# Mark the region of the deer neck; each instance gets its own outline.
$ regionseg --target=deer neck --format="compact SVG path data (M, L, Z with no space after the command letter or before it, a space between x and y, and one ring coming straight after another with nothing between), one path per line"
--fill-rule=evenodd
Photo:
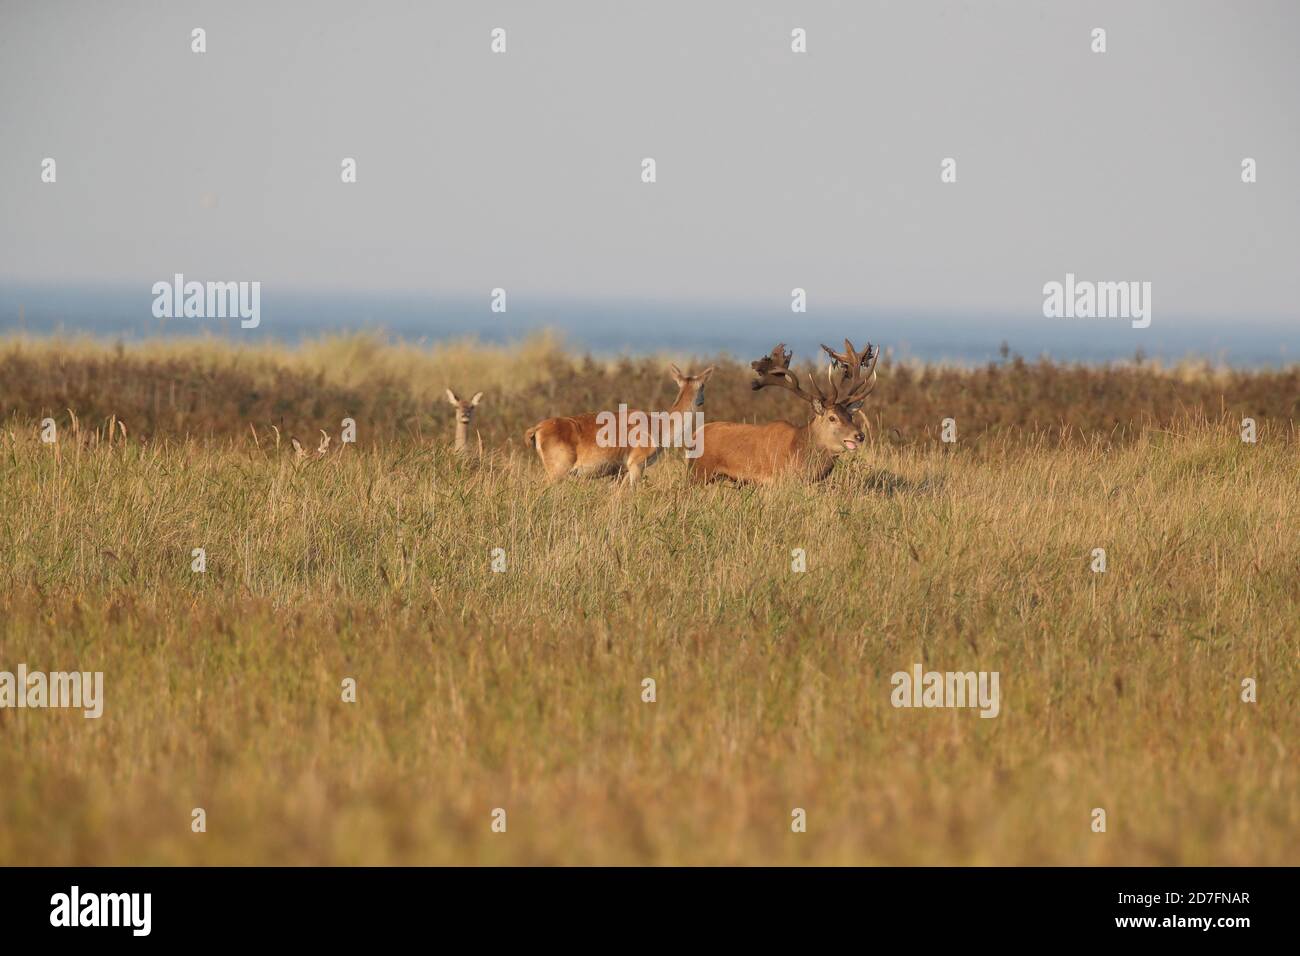
M463 451L467 446L468 424L462 421L458 418L456 422L455 441L454 447L456 451Z
M696 391L687 387L681 387L673 403L670 407L669 411L678 413L685 412L690 412L694 403Z
M835 456L832 452L825 450L816 440L815 429L817 418L815 417L797 429L794 441L794 449L798 457L811 463L826 464L832 462Z

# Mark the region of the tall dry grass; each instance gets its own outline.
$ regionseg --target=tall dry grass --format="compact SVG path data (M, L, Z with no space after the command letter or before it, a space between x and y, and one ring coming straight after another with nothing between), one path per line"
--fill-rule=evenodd
M95 415L61 416L58 446L40 444L31 412L9 404L0 462L0 668L103 670L108 701L99 721L66 711L0 710L0 863L820 863L1283 864L1300 858L1300 766L1295 759L1300 605L1300 491L1294 423L1266 418L1258 444L1241 443L1230 416L1186 415L1118 437L1005 428L954 447L877 437L821 486L689 487L679 458L656 464L637 493L616 493L607 481L543 486L536 461L506 446L458 459L432 421L420 437L359 419L360 444L299 464L260 422L183 437L164 429L109 442ZM890 675L920 662L936 670L999 670L1002 714L892 708ZM753 402L736 368L709 402ZM1244 677L1259 681L1258 703L1239 700ZM1090 832L1092 808L1108 810L1108 832ZM207 810L208 833L190 832L192 808ZM790 832L792 808L807 810L808 833ZM190 572L193 547L207 549L207 573ZM508 833L492 834L490 812L506 808ZM341 701L343 678L356 678L358 702ZM792 549L806 549L808 571L792 572ZM641 702L643 679L657 681L657 702ZM1108 552L1104 575L1088 566L1097 547ZM491 571L491 549L505 550L506 571ZM73 362L72 353L52 352L37 361ZM145 360L89 351L94 361ZM878 407L894 407L882 377Z

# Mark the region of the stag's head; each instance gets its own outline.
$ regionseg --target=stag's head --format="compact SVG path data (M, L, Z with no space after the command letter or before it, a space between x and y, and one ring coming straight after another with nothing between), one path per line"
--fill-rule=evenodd
M704 403L704 387L715 369L711 366L694 375L685 373L674 364L670 364L669 371L672 378L679 388L678 400L675 404L685 407L702 407Z
M454 391L449 388L446 391L447 400L456 410L457 423L468 425L471 421L475 409L482 399L483 392L477 392L468 400L461 400Z
M825 453L833 455L856 451L865 440L865 435L858 422L856 413L875 386L875 368L879 351L868 344L864 351L858 352L846 338L844 354L822 345L832 360L828 373L827 387L823 389L814 374L808 377L810 390L806 391L800 386L797 376L789 367L792 353L786 350L783 343L776 346L771 354L751 363L757 377L750 386L756 390L769 386L785 388L807 403L814 415L809 427L813 445Z

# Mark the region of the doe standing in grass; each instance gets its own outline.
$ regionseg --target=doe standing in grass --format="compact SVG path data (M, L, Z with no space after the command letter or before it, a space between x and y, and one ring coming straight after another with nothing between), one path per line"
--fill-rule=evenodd
M456 409L456 423L454 451L458 453L463 453L467 451L467 444L468 428L471 422L475 410L483 398L483 391L476 392L469 401L460 399L452 389L446 388L447 401Z
M601 441L602 425L596 412L581 415L548 418L524 432L525 442L535 449L550 480L557 481L569 475L595 477L625 474L629 487L635 487L645 469L656 461L663 448L650 439ZM712 365L695 375L685 373L675 365L669 365L669 372L679 391L668 412L672 419L680 421L704 404L704 387L714 370ZM633 409L626 411L627 416L644 416L641 411Z

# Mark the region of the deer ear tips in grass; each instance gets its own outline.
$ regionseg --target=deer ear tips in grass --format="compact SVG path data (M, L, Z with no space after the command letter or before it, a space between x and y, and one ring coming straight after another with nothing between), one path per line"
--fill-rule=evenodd
M332 440L330 434L323 429L319 429L321 438L313 456L317 459L322 459L327 456ZM305 461L309 455L308 450L296 436L289 436L295 462ZM273 424L272 428L276 430L276 444L279 445L279 432ZM256 431L253 435L256 439Z

